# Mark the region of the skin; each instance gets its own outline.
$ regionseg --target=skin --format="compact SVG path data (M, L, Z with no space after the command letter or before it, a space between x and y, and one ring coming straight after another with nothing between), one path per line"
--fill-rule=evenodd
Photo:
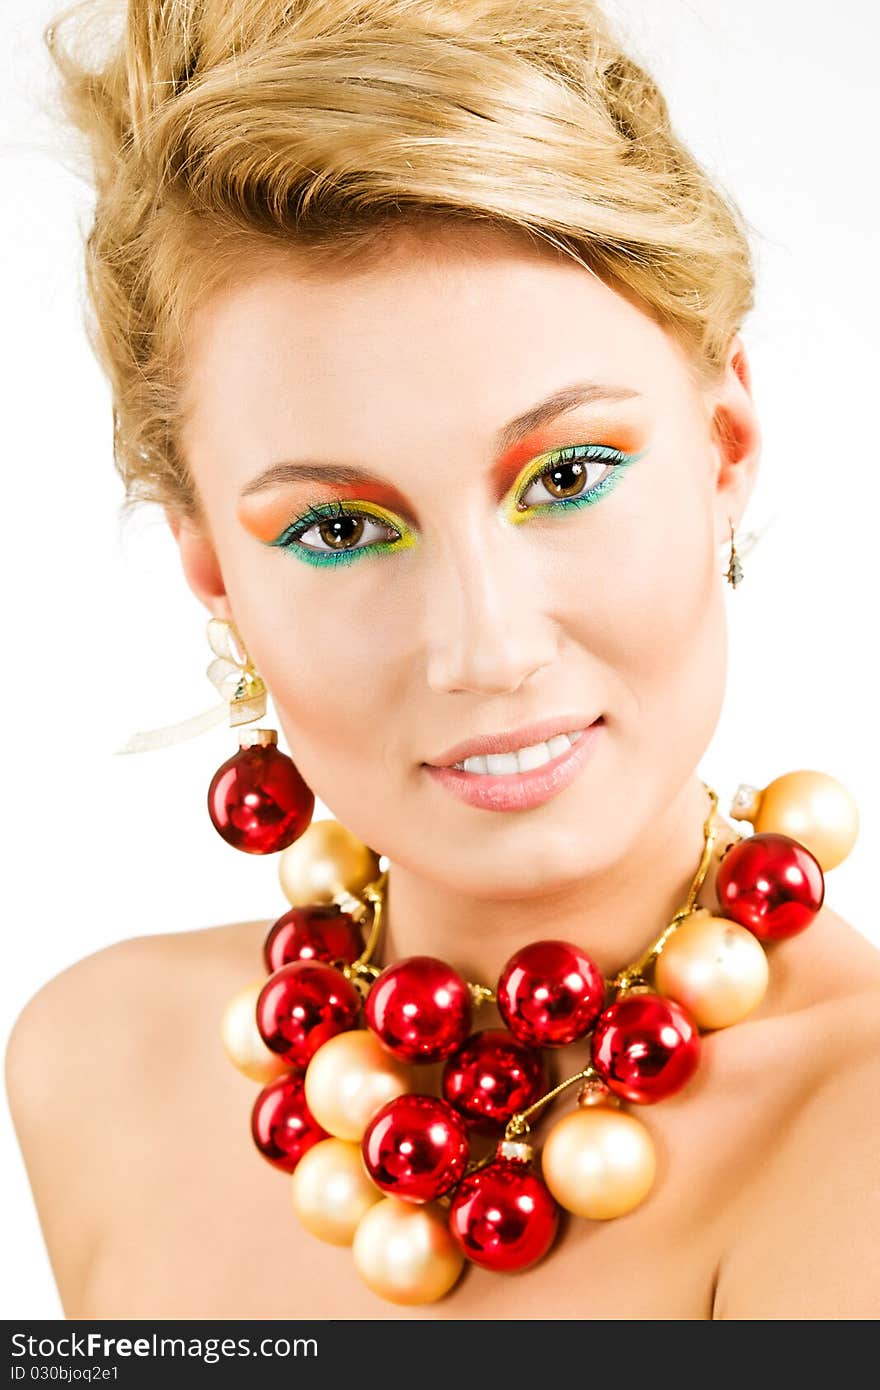
M736 336L713 386L697 386L684 352L646 313L572 262L494 232L440 235L399 234L377 264L318 276L291 256L214 297L191 324L184 443L204 508L202 521L170 519L188 584L213 616L234 620L272 695L286 746L324 807L391 862L381 961L418 953L439 954L472 980L491 982L516 948L547 935L579 942L607 977L642 953L682 903L699 861L708 798L696 770L719 718L726 677L724 547L753 489L761 447L744 346ZM7 1090L65 1311L71 1317L775 1318L872 1316L880 1239L872 1213L877 1125L866 1102L880 1084L880 953L825 905L806 934L772 945L768 993L747 1020L703 1036L700 1066L690 1084L645 1115L659 1154L655 1190L636 1211L609 1223L566 1222L553 1254L530 1273L508 1279L473 1268L447 1300L407 1310L378 1300L358 1279L347 1252L307 1237L286 1208L285 1179L255 1154L246 1123L256 1086L230 1066L218 1046L218 1020L230 997L264 972L260 951L269 923L253 922L121 942L55 977L24 1009L7 1049ZM592 760L563 792L527 812L478 811L448 796L421 764L467 737L570 712L606 718ZM382 478L346 494L391 512L410 543L336 568L317 568L268 543L315 501L341 496L337 488L302 483L241 501L241 489L271 463L292 458L347 462ZM597 441L642 455L593 506L513 520L511 492L545 450ZM518 454L500 457L492 442L502 425L559 388L584 379L631 389L639 398L577 409L550 423ZM720 816L720 836L699 901L714 911L717 858L738 827ZM120 1118L113 1156L81 1118L98 1112ZM582 1045L551 1055L554 1080L583 1066ZM101 1016L100 1058L92 1031L74 1023ZM499 1022L484 1008L478 1027Z

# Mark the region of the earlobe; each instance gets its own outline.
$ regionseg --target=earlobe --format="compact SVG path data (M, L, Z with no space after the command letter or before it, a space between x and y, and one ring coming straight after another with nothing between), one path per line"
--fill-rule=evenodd
M745 348L740 335L736 334L730 344L726 365L720 384L714 393L713 430L718 458L716 482L716 541L718 545L729 541L731 523L736 527L740 522L756 480L761 450L761 432L751 392L751 371Z
M184 574L190 589L213 617L232 622L232 614L219 561L213 541L207 532L199 527L190 519L173 513L165 507L165 515L178 546Z

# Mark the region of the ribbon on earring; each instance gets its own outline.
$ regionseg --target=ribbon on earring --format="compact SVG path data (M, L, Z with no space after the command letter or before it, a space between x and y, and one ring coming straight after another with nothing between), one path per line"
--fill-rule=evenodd
M265 684L255 670L234 626L224 620L211 618L207 625L208 640L215 657L207 668L206 674L223 698L223 703L189 719L151 730L135 732L115 753L119 754L143 752L170 746L197 736L218 725L228 716L231 728L264 717L266 711L267 695Z

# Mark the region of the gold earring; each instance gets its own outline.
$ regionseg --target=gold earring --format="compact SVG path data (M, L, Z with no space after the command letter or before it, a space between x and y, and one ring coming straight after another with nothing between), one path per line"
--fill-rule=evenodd
M740 583L743 577L743 570L735 547L733 522L729 519L730 529L730 557L728 569L726 573L726 579L734 588Z

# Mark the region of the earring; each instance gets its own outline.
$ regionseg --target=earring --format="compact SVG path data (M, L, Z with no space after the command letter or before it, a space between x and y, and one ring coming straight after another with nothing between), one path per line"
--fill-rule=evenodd
M741 582L743 575L742 566L736 551L734 539L734 529L732 521L729 518L730 530L730 557L728 569L725 576L728 582L735 588L737 584Z
M209 814L216 831L233 847L252 854L269 854L285 849L302 835L310 824L316 799L290 757L277 749L277 731L269 728L244 729L239 736L239 750L215 771L206 796ZM235 626L225 620L212 618L207 625L208 640L215 657L208 669L208 675L228 703L230 726L235 727L262 718L266 710L266 689Z

